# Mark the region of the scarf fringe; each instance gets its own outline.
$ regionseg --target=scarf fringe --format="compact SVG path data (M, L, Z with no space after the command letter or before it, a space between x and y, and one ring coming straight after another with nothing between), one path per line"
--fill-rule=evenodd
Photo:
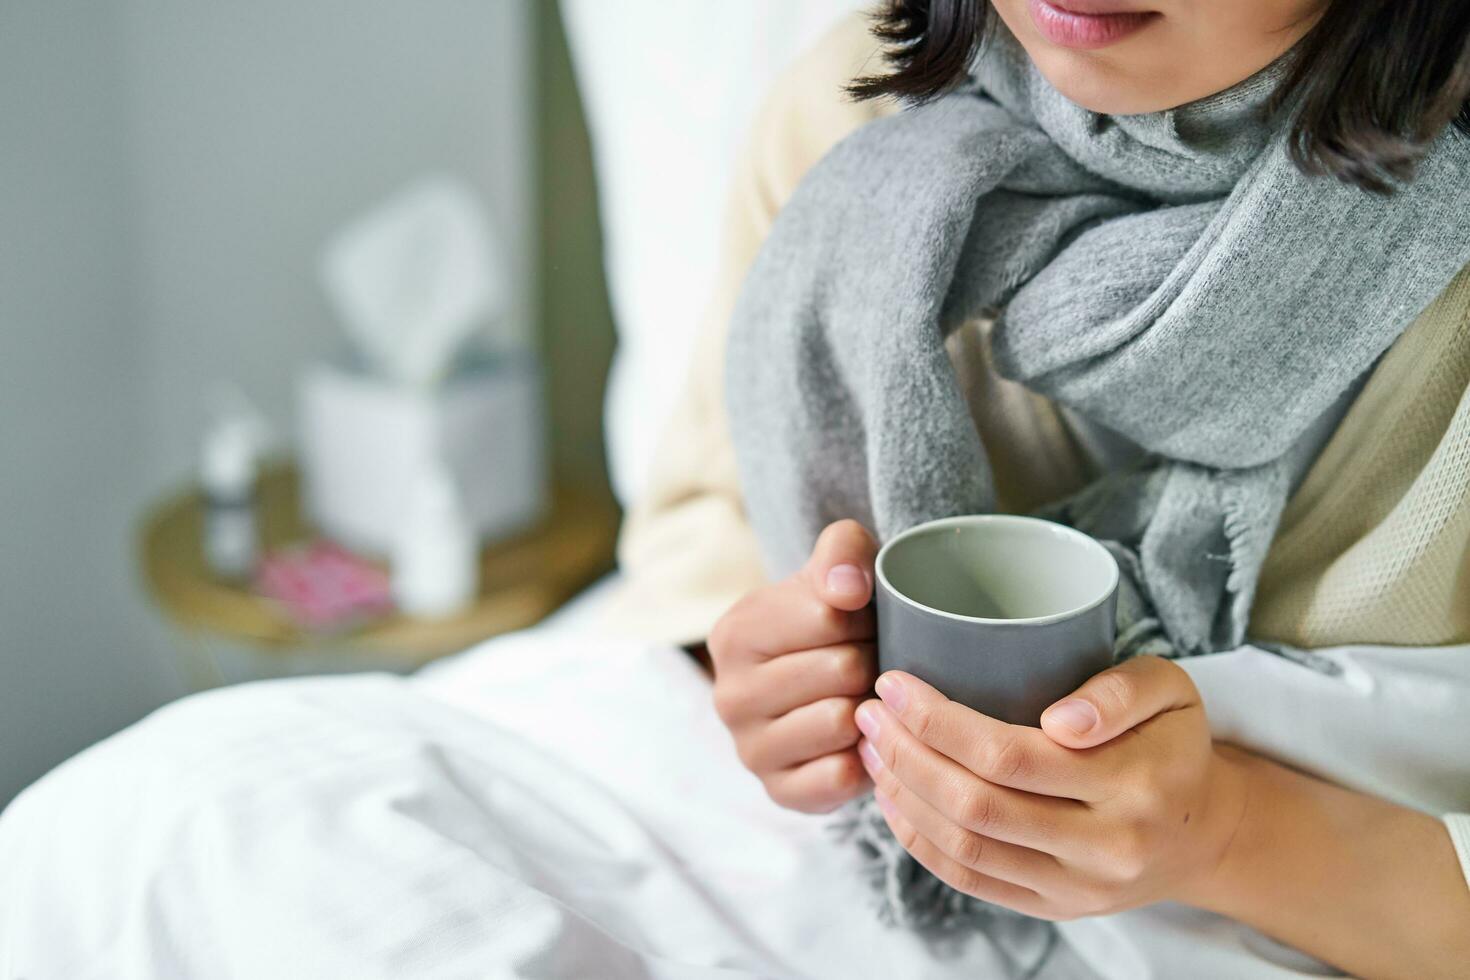
M978 937L984 936L1004 961L1010 979L1021 980L1032 976L1043 966L1061 938L1052 923L984 901L951 888L916 861L895 839L874 799L869 795L840 809L828 827L838 840L853 844L864 861L861 872L873 887L875 911L880 921L890 927L903 929L920 937L937 956L955 956Z

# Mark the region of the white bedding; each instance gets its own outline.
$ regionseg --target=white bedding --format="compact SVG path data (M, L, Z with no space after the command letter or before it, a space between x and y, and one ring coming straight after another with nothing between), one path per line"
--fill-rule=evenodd
M255 977L449 978L454 977L1001 977L982 940L945 956L875 922L848 849L829 839L822 821L779 810L742 769L708 705L707 681L679 650L600 641L575 618L552 628L496 640L411 680L380 675L268 682L190 697L77 758L29 790L0 819L0 980ZM1470 809L1460 701L1452 697L1470 648L1427 651L1342 650L1328 654L1348 669L1334 679L1249 649L1192 664L1221 731L1240 733L1242 706L1253 702L1282 723L1253 728L1255 741L1287 743L1304 763L1431 809ZM1064 926L1071 944L1106 978L1321 976L1324 968L1232 923L1185 909L1165 906ZM1425 753L1422 737L1385 733L1381 719L1408 697L1429 736L1445 740L1443 753ZM1083 975L1064 959L1043 977ZM1303 717L1306 702L1326 705L1320 717Z

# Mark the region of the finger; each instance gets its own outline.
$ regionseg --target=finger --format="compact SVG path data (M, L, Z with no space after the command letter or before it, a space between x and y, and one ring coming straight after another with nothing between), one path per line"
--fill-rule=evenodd
M751 592L735 604L717 623L711 633L708 644L718 672L799 651L847 643L872 640L876 628L872 608L844 611L833 607L815 595L807 587L791 588L792 579Z
M879 546L870 532L855 520L842 520L827 526L821 533L801 574L806 578L814 594L835 608L850 611L862 609L872 599L874 562Z
M870 695L877 672L875 646L871 643L852 643L797 652L763 662L753 671L748 704L742 707L752 715L764 718L777 718L801 706L829 697L861 698Z
M1087 748L1100 745L1164 712L1198 706L1201 698L1190 676L1175 663L1153 656L1138 656L1093 677L1071 695L1048 708L1041 717L1042 730L1058 744L1072 748Z
M920 833L892 803L878 795L877 800L896 839L920 864L951 887L965 894L1029 915L1045 917L1045 903L1039 894L1025 887L990 876L960 864Z
M849 751L828 755L767 776L763 781L768 794L778 805L808 813L827 813L868 791L872 785L855 751Z
M1064 857L1088 836L1084 820L1088 806L1075 800L1034 794L989 782L916 738L881 701L864 701L856 715L857 726L873 744L883 764L899 782L952 821L978 834Z
M1039 729L1004 723L951 700L920 679L902 671L888 671L878 678L874 688L884 703L915 738L988 782L1042 795L1083 800L1103 799L1109 791L1106 774L1084 756L1060 746Z
M859 742L858 751L877 794L882 794L901 812L918 833L959 864L992 877L1041 892L1055 887L1063 874L1062 866L1053 856L1037 850L980 835L950 820L900 782L886 769L871 742L864 739Z
M788 768L804 762L854 747L860 736L854 720L854 710L860 700L849 697L832 697L804 705L765 725L742 744L740 754L742 762L751 770L761 772Z

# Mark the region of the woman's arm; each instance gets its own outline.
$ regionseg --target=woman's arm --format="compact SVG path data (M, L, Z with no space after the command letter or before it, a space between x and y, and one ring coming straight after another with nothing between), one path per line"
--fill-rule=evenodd
M683 391L657 449L645 492L627 514L619 544L619 565L625 581L610 605L608 627L646 639L682 643L706 637L715 620L741 596L766 583L757 545L744 513L732 445L725 421L723 373L727 328L739 288L776 215L804 175L837 141L893 107L881 102L854 102L843 88L866 69L878 50L865 15L856 13L843 20L777 80L753 126L747 149L737 164L728 197L719 268Z
M1229 916L1360 976L1418 978L1470 976L1470 890L1443 822L1429 815L1329 784L1245 752L1223 749L1246 774L1245 814L1222 863L1187 896L1189 903Z

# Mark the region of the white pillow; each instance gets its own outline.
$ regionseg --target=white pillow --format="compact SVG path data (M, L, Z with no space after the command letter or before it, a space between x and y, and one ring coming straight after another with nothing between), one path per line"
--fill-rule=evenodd
M728 180L754 115L770 84L792 59L848 12L865 4L855 0L561 0L575 70L593 143L609 285L618 338L605 407L605 428L613 488L624 507L631 506L643 488L654 448L683 383L694 337L712 287Z

